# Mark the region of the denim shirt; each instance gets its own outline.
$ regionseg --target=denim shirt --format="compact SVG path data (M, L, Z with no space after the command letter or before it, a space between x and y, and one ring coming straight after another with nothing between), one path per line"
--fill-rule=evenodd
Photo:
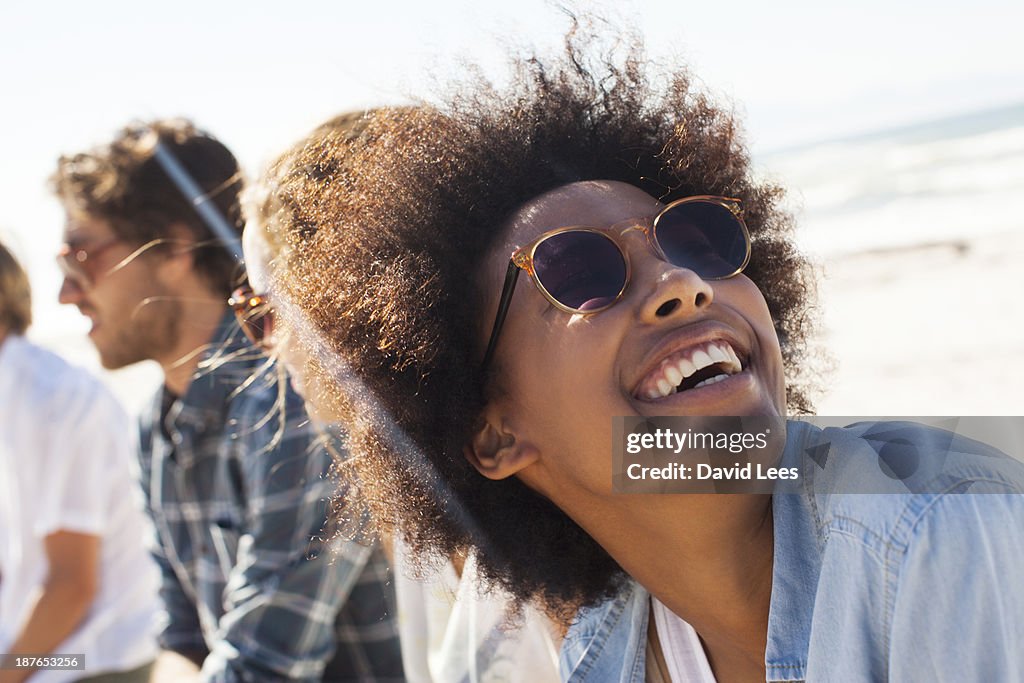
M791 491L773 495L774 561L765 661L768 681L1024 681L1024 538L1024 466L981 443L912 423L867 423L823 430L807 423L789 422L783 464L795 466L806 452L827 443L815 456L822 466L810 468ZM644 682L649 593L632 580L613 598L580 612L563 642L560 659L563 680L575 682ZM906 482L887 476L879 466L878 433L882 431L897 445L913 443L924 465L913 475L924 484L908 492Z

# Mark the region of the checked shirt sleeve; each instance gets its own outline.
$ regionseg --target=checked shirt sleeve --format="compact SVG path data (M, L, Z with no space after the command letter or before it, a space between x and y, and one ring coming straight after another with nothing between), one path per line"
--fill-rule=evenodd
M324 525L333 484L326 476L331 457L319 443L299 398L291 391L285 392L283 414L276 389L241 403L235 431L246 501L244 528L236 539L225 539L225 546L235 545L233 565L224 592L225 611L218 628L222 635L203 665L203 678L211 681L318 680L335 647L333 628L340 607L365 564L370 552L367 548L336 558L324 545Z

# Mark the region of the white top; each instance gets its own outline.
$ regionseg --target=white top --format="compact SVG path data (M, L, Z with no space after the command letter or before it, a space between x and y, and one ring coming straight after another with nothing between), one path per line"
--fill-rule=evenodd
M535 609L526 606L521 617L511 619L509 613L511 600L497 589L482 593L475 556L468 557L460 579L450 561L427 577L413 578L408 548L399 540L395 541L395 585L398 603L399 631L406 679L412 683L543 683L559 681L558 658L559 640L552 622Z
M33 683L57 683L109 671L129 670L151 661L157 653L158 572L146 550L146 533L151 529L144 515L141 494L134 478L136 430L111 394L94 377L18 336L10 336L0 344L0 622L0 653L7 651L24 626L48 569L43 542L46 536L61 530L101 536L99 592L83 623L54 650L54 654L85 654L85 671L40 671L32 677Z
M659 601L652 596L651 601L658 637L671 681L675 683L717 683L709 664L698 635L692 626L676 615Z

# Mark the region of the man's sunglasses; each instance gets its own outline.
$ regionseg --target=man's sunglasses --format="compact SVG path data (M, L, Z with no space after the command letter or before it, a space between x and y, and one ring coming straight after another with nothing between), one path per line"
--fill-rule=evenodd
M83 290L94 287L101 278L109 275L127 266L143 254L162 245L180 245L185 249L191 249L202 244L196 244L190 241L171 238L157 238L137 247L128 255L112 266L102 269L99 260L100 256L114 246L129 242L121 237L112 237L97 243L86 246L64 243L59 250L56 259L64 277Z
M120 238L114 237L88 247L72 245L66 243L61 246L56 259L63 275L81 289L85 289L94 285L101 274L97 269L99 256L114 246L122 242Z
M258 346L265 346L273 332L274 316L272 307L266 296L254 293L249 285L243 285L235 290L227 302L233 309L239 326L251 342Z
M544 233L530 243L516 250L511 256L497 312L483 362L485 368L489 365L508 311L520 270L526 271L542 295L560 310L575 314L593 314L611 307L624 295L630 279L629 260L613 229L577 226L558 228ZM685 198L670 203L655 217L650 227L640 225L656 255L675 266L691 270L706 281L730 278L742 272L751 257L749 232L741 216L739 199L703 195Z

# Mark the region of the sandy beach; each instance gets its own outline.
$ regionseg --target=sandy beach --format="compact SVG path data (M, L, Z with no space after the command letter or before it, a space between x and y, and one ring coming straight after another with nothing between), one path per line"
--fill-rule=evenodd
M963 239L895 249L863 252L825 261L821 295L825 342L837 364L826 393L817 403L819 415L1024 415L1024 230L968 240Z

